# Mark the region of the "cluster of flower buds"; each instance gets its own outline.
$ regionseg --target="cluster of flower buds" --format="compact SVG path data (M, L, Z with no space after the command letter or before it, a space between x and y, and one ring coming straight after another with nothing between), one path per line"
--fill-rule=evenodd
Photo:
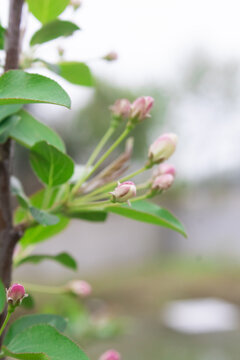
M20 305L23 299L29 295L27 294L26 294L24 286L23 286L20 284L13 284L7 291L7 301L10 306L11 304L13 308L14 308Z
M112 350L109 350L104 353L100 356L99 360L121 360L121 357L119 353L115 350L111 349Z
M149 159L152 164L156 164L164 161L168 159L175 151L177 143L177 135L176 135L172 133L168 133L161 136L153 142L154 143L150 146L148 155Z
M92 291L92 289L91 285L87 282L83 280L72 280L66 285L67 290L80 297L86 297L90 295Z
M144 120L145 119L150 117L150 111L153 106L154 102L153 98L149 96L144 96L138 98L131 104L129 100L125 99L118 99L110 108L111 111L114 118L125 119L129 119L130 123L131 123L135 124Z
M104 56L103 56L102 60L103 59L107 61L114 61L118 59L118 55L117 52L113 51L110 52Z
M122 203L123 202L127 202L132 198L136 196L136 188L135 184L131 181L127 181L122 183L118 182L118 185L113 192L109 192L112 196L112 201L114 202L118 202Z
M164 164L159 164L158 168L154 171L153 178L152 189L161 191L162 190L167 190L173 184L176 171L174 166L170 164L166 163L162 163Z

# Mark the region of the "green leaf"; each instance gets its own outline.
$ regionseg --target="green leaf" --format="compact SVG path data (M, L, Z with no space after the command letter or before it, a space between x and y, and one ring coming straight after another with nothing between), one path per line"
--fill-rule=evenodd
M46 240L51 237L56 235L66 228L69 223L69 219L62 216L59 216L59 222L55 225L49 226L47 227L42 225L38 225L34 227L30 228L27 229L24 234L20 241L21 247L25 248L31 245L35 245L37 243L42 242Z
M21 110L18 114L20 117L20 121L16 125L16 126L12 128L9 135L15 140L27 148L31 148L36 143L40 141L45 141L54 146L61 151L65 153L65 146L62 140L57 133L56 133L50 128L43 124L37 120L30 114L26 110Z
M27 0L30 12L41 22L44 23L48 22L56 18L64 11L68 4L69 4L70 0Z
M26 195L24 191L21 183L17 177L11 176L10 182L11 192L12 194L16 196L18 200L20 205L24 208L28 209L30 202L29 204L29 200Z
M0 50L3 50L4 49L5 37L5 32L6 32L5 28L0 25Z
M5 134L3 133L9 132L12 127L16 126L16 124L20 121L20 117L17 115L13 115L8 117L1 122L0 123L0 135Z
M49 193L47 189L42 189L33 194L30 199L32 205L38 208L41 208L42 205L46 195L46 191L49 198L49 203L48 207L51 208L55 202L56 197L60 196L59 195L59 191L62 191L58 188L55 188L51 190L51 194L49 196ZM61 198L58 199L61 200Z
M27 73L21 70L10 70L2 75L0 78L0 105L13 104L41 103L46 103L60 105L70 108L71 103L70 99L68 95L58 83L51 79L47 77L37 74L33 74Z
M0 105L0 122L7 117L18 112L21 109L22 105L20 104L15 104L11 105Z
M4 286L0 278L0 315L3 311L5 306L6 300L6 291Z
M30 156L30 162L33 169L35 173L42 181L44 183L50 187L59 185L63 184L69 180L73 174L74 168L74 164L71 158L58 150L53 146L48 144L44 141L36 143L31 149Z
M43 225L53 225L58 224L59 220L58 216L49 213L43 210L41 210L31 205L29 200L25 194L21 184L19 180L16 177L12 176L11 179L11 191L13 195L17 196L19 203L22 207L28 211L29 210L34 219L40 224Z
M53 21L42 26L32 37L30 41L30 45L32 46L38 44L44 43L53 40L62 36L66 37L71 35L76 31L81 29L75 24L71 22L57 19Z
M31 205L37 208L42 208L43 203L46 195L46 191L49 198L49 200L47 209L51 208L53 205L57 196L59 196L59 191L63 190L56 187L51 190L51 194L49 194L48 189L42 189L33 194L30 198L30 205ZM29 215L28 210L30 209L25 210L20 207L18 207L15 212L14 215L14 224L18 224L22 222L27 221ZM62 197L59 198L59 202L60 201ZM64 196L65 192L61 195Z
M33 315L30 315L22 316L12 323L8 330L4 339L4 345L6 346L20 333L33 326L40 324L47 324L52 326L58 330L58 331L63 332L66 328L67 324L66 320L62 317L58 315L46 314L37 314Z
M56 225L59 221L59 217L55 215L49 213L43 210L38 209L34 207L30 206L29 209L31 214L36 221L40 224L45 226Z
M71 83L78 85L90 87L94 85L93 77L89 68L85 63L79 62L62 62L58 64L59 68L59 75L70 82Z
M164 209L153 203L146 201L137 201L131 203L131 207L126 205L122 206L110 206L104 209L107 211L126 217L139 221L153 224L169 228L178 232L184 236L187 237L185 230L183 226L168 210Z
M42 353L31 353L19 354L10 352L4 345L2 349L4 355L9 357L12 358L22 360L50 360L50 358L46 355Z
M56 261L62 265L63 265L68 268L75 270L77 270L77 264L73 257L71 256L67 253L61 253L57 255L32 255L21 259L16 265L17 266L19 266L26 263L30 263L37 264L45 260L51 260Z
M20 117L17 115L13 115L8 117L1 122L0 123L0 143L4 143L7 139L8 138L11 131L17 124L20 120Z
M54 328L48 325L36 325L23 331L15 337L13 339L8 345L9 350L14 353L24 353L29 352L34 353L38 353L42 352L49 356L51 360L89 360L85 353L73 342L65 336L61 334Z
M107 218L107 212L103 211L69 211L66 215L72 218L82 219L84 220L96 222L104 222Z

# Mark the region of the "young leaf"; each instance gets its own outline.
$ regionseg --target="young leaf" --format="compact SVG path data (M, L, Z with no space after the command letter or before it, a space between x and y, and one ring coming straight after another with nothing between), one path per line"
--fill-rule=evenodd
M37 314L33 315L26 315L19 318L11 324L11 325L8 330L4 339L4 345L7 346L18 334L27 329L35 325L42 324L47 324L52 326L58 330L58 331L63 332L66 328L67 324L66 320L62 317L58 315L46 314Z
M68 95L58 83L51 79L42 75L36 74L27 73L21 70L10 70L2 75L0 78L0 105L13 104L41 103L46 103L60 105L70 108L71 103L70 99Z
M42 182L51 187L63 184L69 180L73 174L74 168L74 164L71 158L58 150L53 146L48 144L44 141L36 143L31 149L30 156L30 162L33 169L35 173L42 181Z
M3 28L0 24L0 50L3 50L4 49L5 37L5 32L6 32L5 28Z
M0 281L0 315L3 311L5 306L6 300L6 291L3 284L1 280Z
M183 226L168 210L164 209L153 203L146 201L138 201L132 202L131 207L126 205L122 206L110 206L104 209L107 211L126 217L139 221L153 224L169 228L178 232L185 237L187 237L185 230Z
M90 87L94 85L93 77L89 68L85 63L79 62L62 62L58 64L59 68L59 75L70 82L71 83L78 85Z
M57 133L56 133L50 128L43 124L37 120L30 114L26 110L21 110L18 114L21 120L13 127L9 133L10 137L11 137L18 142L24 146L30 148L36 143L40 141L45 141L54 146L61 151L65 153L65 146L62 140Z
M35 245L35 244L46 240L51 237L56 235L66 228L69 223L69 219L61 216L59 216L59 221L56 225L48 226L38 225L27 229L24 234L20 241L21 247L25 248L31 245Z
M20 117L17 115L13 115L8 117L1 122L0 123L0 143L4 143L7 139L8 138L11 131L17 124L20 120Z
M21 259L16 265L17 266L19 266L26 263L30 263L37 264L45 260L51 260L55 261L68 268L75 270L77 270L77 264L73 257L66 253L61 253L57 255L31 255Z
M89 221L98 222L104 222L107 218L107 212L103 211L72 211L70 210L66 215L70 217L71 218L75 218Z
M20 104L14 104L12 105L1 105L0 108L0 122L7 117L16 113L21 109L22 105Z
M40 224L45 226L49 226L56 225L59 221L59 217L55 215L46 212L46 211L38 209L32 206L30 206L29 209L31 214L36 221Z
M41 22L44 23L48 22L56 18L64 11L68 4L69 4L70 0L27 0L30 12Z
M17 197L20 205L24 208L28 209L28 208L30 204L29 200L26 195L23 189L21 182L16 177L12 176L11 177L10 181L11 193Z
M62 36L66 37L71 35L76 31L81 29L75 24L71 22L57 19L53 21L42 26L32 37L30 41L30 45L32 46L38 44L44 43L53 40Z
M21 332L16 336L12 339L8 345L8 349L13 353L38 353L42 352L49 356L51 360L64 360L68 359L75 360L89 360L85 353L73 342L68 338L61 334L54 328L49 325L39 324L41 325L36 325Z
M50 358L46 355L42 353L29 353L21 354L13 353L4 346L3 346L2 350L4 355L14 359L25 360L50 360Z

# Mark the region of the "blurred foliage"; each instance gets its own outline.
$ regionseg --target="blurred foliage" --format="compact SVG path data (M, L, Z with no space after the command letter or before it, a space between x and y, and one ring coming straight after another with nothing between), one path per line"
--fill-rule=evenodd
M81 339L81 344L91 344L93 341L105 339L111 339L124 333L126 326L125 319L113 316L110 312L107 305L103 300L97 299L80 299L75 296L67 295L60 295L62 296L53 297L45 298L39 305L38 311L41 313L47 313L60 315L66 317L69 322L67 332L69 336L74 338L77 340Z

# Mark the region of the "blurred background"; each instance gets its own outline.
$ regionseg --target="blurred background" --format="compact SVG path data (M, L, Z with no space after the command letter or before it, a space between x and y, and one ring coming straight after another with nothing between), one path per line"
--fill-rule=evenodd
M110 120L108 108L118 97L125 97L132 101L139 95L151 95L156 99L151 119L147 120L134 131L135 143L131 167L136 170L147 157L148 145L163 132L176 132L179 136L178 149L171 161L178 169L174 187L155 201L171 210L184 224L189 237L185 239L174 232L111 215L104 225L75 221L60 235L37 247L35 253L69 251L79 262L79 271L75 274L49 262L36 266L24 265L15 272L15 279L28 282L36 281L45 285L61 284L72 278L84 278L93 285L93 295L82 303L75 299L34 294L37 307L41 311L62 313L70 318L70 331L94 359L106 348L117 348L125 360L189 360L239 360L240 318L240 244L239 240L240 198L239 178L240 174L240 43L239 2L232 0L161 0L83 0L80 8L76 11L69 7L61 17L75 22L83 29L72 37L45 44L35 51L38 56L53 62L58 60L58 48L63 48L65 60L82 60L87 62L95 77L96 87L91 89L72 85L42 68L32 69L58 80L72 98L72 111L48 105L32 106L28 109L44 122L52 126L63 137L69 152L80 165L85 163L93 148L107 128ZM40 187L31 173L26 152L16 146L15 174L23 181L28 194ZM26 40L40 27L39 22L25 12L27 27ZM7 22L7 0L0 0L1 21ZM118 53L118 61L108 62L100 59L112 50ZM24 42L25 57L31 54Z

